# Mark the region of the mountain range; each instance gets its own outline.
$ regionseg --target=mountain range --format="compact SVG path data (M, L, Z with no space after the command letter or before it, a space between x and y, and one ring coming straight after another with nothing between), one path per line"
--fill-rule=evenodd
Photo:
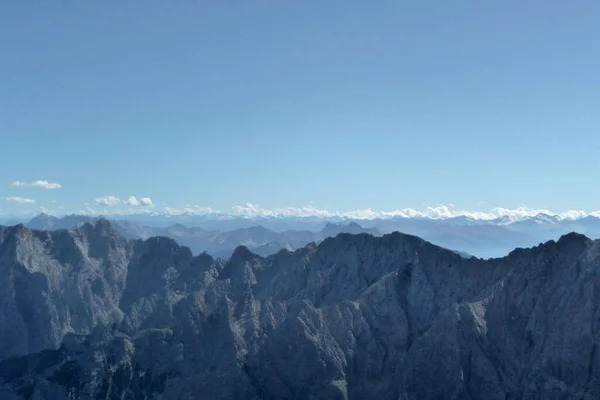
M551 240L556 240L562 235L575 231L586 235L591 238L600 238L600 218L592 216L572 219L541 213L536 215L517 219L504 217L491 220L469 218L464 216L452 218L394 218L362 220L305 217L239 218L231 216L217 215L212 216L184 215L176 216L154 215L125 216L110 220L114 226L124 237L145 239L154 236L164 236L172 238L182 245L188 246L196 254L206 252L217 257L229 257L237 246L244 245L254 252L264 256L276 253L280 249L294 250L313 242L318 243L325 238L342 233L369 233L376 236L397 231L418 236L440 246L482 258L503 257L516 247L530 247ZM82 215L70 215L58 217L41 214L28 221L23 221L28 228L42 230L73 229L87 222L93 222L99 218Z
M143 225L129 220L119 219L112 222L113 227L123 236L130 239L146 239L151 237L162 236L174 239L178 244L189 247L196 254L206 252L216 257L229 258L237 246L245 246L257 254L265 256L275 253L282 249L293 250L313 242L317 243L328 237L335 236L340 233L368 233L378 236L382 234L375 228L364 228L355 222L344 224L326 223L322 229L317 231L301 230L289 230L278 232L268 229L261 225L251 225L247 227L241 227L230 231L210 230L199 227L187 227L179 223L168 226L153 226ZM40 214L26 224L27 228L42 230L73 229L81 226L85 223L94 223L99 218L77 215L72 215L59 218L44 214Z
M378 237L368 234L340 234L292 251L284 250L265 258L240 245L229 259L216 259L205 253L196 255L170 238L125 239L108 220L102 219L71 230L39 231L20 225L0 229L0 399L395 399L541 399L570 398L593 399L600 397L599 305L600 295L600 242L573 232L530 249L516 249L505 257L489 260L466 258L417 237L396 232Z

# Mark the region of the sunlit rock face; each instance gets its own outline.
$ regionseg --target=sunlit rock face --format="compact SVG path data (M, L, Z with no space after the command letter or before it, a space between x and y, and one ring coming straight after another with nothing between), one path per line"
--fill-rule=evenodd
M104 219L72 231L36 232L20 226L0 229L0 371L0 399L95 399L102 398L155 399L493 399L600 398L600 362L597 305L600 299L600 243L574 233L531 249L517 249L504 258L489 260L466 258L412 236L395 233L382 236L341 234L293 252L284 250L265 258L239 246L228 261L202 254L197 256L171 239L125 240Z

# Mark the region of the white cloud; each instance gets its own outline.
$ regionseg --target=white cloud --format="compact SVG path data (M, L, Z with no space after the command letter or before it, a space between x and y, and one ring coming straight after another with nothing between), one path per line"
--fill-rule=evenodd
M139 207L147 207L152 208L153 204L151 199L147 197L143 197L138 200L135 196L131 196L127 199L123 200L116 196L110 195L99 198L96 198L94 201L97 205L113 207L123 204L123 205ZM89 207L89 203L83 204L87 207Z
M187 204L184 208L180 209L172 208L165 204L164 210L166 214L174 216L186 214L197 215L201 215L220 214L220 212L210 207L203 207L196 205L191 205Z
M491 215L483 213L451 210L452 206L446 206L442 205L435 207L427 207L424 211L420 211L410 208L401 209L392 211L375 211L370 208L353 210L344 212L326 210L317 208L311 205L303 207L282 207L270 209L263 208L256 204L246 203L247 204L234 206L232 209L235 215L251 217L310 217L333 218L370 219L399 217L404 218L426 218L437 219L450 218L460 216L467 216L476 219L493 219Z
M234 215L245 217L310 217L333 218L366 219L414 218L445 219L459 217L465 217L476 220L489 220L504 219L506 223L509 223L542 214L550 215L562 220L575 220L591 215L600 217L600 211L590 213L580 210L571 210L557 213L549 210L524 207L519 207L514 209L500 208L494 208L486 212L479 211L457 210L453 204L427 207L423 210L407 208L390 211L375 211L369 208L343 212L320 209L313 206L275 208L271 209L263 208L256 204L247 203L232 207Z
M104 208L100 207L96 208L88 205L78 211L77 213L82 215L97 216L122 216L124 217L132 215L146 214L149 215L155 212L153 208L147 207L129 207L125 208L117 207L110 207Z
M139 200L135 197L134 196L130 196L127 200L125 200L123 204L131 206L152 207L153 205L152 201L150 198L146 197L140 198Z
M271 209L265 209L256 204L246 203L247 204L234 206L232 209L234 214L242 216L255 217L268 217L285 216L289 217L293 216L300 217L307 217L311 216L320 217L331 217L342 216L337 212L332 212L316 208L312 206L308 206L299 208L295 207L282 207Z
M12 182L10 186L13 187L35 187L42 188L50 190L55 189L61 189L62 185L58 183L53 183L48 181L42 180L35 180L37 181L30 182L26 182L16 181Z
M370 208L345 211L330 210L319 208L311 204L303 207L285 207L265 208L253 203L233 206L228 212L223 212L210 207L188 204L181 208L174 208L162 203L159 207L148 197L137 198L133 195L126 199L110 195L95 199L95 206L85 202L83 209L78 213L89 215L112 215L125 216L135 214L162 214L174 216L183 215L212 215L220 217L244 217L249 218L272 217L295 217L299 218L310 217L328 219L348 219L365 220L399 218L425 218L437 220L460 217L465 217L473 220L496 221L501 224L508 224L542 214L552 216L560 220L577 220L589 216L600 217L600 211L587 212L582 210L569 210L561 212L554 212L545 208L516 207L512 209L499 207L484 211L476 211L462 210L451 204L445 205L430 206L419 209L407 208L385 211L374 210ZM22 204L35 203L35 200L18 197L7 197L6 200Z
M121 199L115 196L110 195L99 198L96 198L94 201L96 204L104 206L111 206L109 207L116 206L120 204L121 204Z
M560 219L571 220L575 220L579 219L584 218L588 215L587 214L586 212L581 210L571 210L562 213L558 213L557 216ZM592 215L593 213L589 214Z
M36 202L34 199L19 197L6 197L5 200L8 201L15 202L19 204L32 204Z

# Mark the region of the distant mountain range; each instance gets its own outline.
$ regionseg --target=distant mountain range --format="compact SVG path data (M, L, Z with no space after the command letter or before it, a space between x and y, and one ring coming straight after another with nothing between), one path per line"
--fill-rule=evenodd
M127 216L110 220L116 230L125 237L144 239L155 236L165 236L176 240L178 244L188 246L196 254L206 252L216 257L228 257L237 246L242 245L263 256L275 253L282 249L294 250L311 242L318 243L327 237L335 236L340 233L369 233L376 236L397 231L418 236L442 247L483 258L501 257L518 247L530 247L549 240L554 240L567 233L574 231L584 234L591 238L600 238L600 218L592 216L576 219L566 219L541 213L534 216L519 219L501 218L490 220L475 219L462 216L453 218L437 219L420 217L416 218L396 218L364 220L352 220L340 218L328 219L313 217L282 217L244 218L221 215L188 215L166 216L162 214ZM41 230L74 229L88 222L94 222L98 218L82 215L69 215L61 217L40 214L24 224L29 228Z
M322 229L317 231L303 230L289 230L278 232L268 229L261 225L254 225L247 227L242 227L227 231L197 227L188 227L178 223L170 226L147 226L133 221L120 219L112 222L114 229L125 238L132 239L147 239L151 237L165 237L172 238L180 245L189 247L195 255L204 252L216 257L229 258L237 246L244 246L257 254L264 256L276 253L282 249L293 250L304 246L312 242L318 243L328 237L334 237L341 233L350 233L354 234L367 233L381 237L381 233L375 228L364 228L354 222L343 224L326 223ZM96 219L88 216L72 215L59 218L45 214L40 214L24 225L31 229L44 230L75 229L87 223L95 223Z

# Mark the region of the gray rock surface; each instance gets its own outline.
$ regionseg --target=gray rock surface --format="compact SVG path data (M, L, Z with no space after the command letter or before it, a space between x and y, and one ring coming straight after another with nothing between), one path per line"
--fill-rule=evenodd
M518 249L502 259L483 260L465 257L412 236L395 233L382 236L341 234L293 252L284 250L265 259L240 246L227 261L203 254L196 256L167 237L131 242L120 237L104 219L73 231L39 232L20 227L0 228L0 393L1 399L358 399L600 399L599 313L600 281L600 242L573 233L530 249Z

